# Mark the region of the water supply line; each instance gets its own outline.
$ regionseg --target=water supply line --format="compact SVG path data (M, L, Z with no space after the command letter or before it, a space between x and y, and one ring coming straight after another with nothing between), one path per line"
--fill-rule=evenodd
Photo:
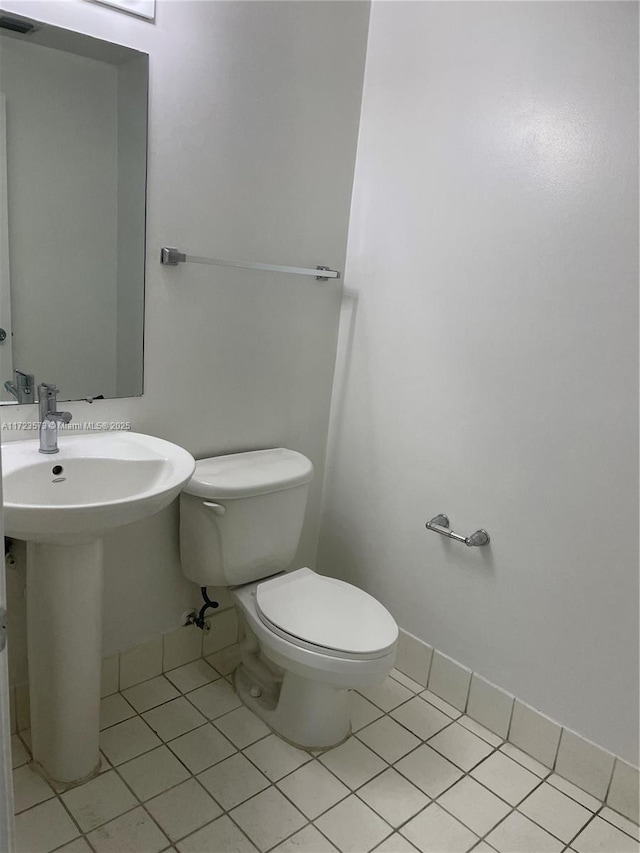
M195 610L189 613L186 618L185 625L193 625L206 632L210 631L211 625L206 621L205 616L208 609L216 609L219 607L219 603L210 599L208 596L206 586L201 586L201 593L205 603L200 609L197 614Z

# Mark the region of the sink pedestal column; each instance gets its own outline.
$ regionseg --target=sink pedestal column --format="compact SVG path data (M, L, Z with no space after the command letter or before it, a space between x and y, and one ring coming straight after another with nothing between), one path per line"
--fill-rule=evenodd
M34 758L52 779L68 783L82 780L97 772L99 765L99 724L102 638L102 592L103 580L102 539L80 544L57 544L27 542L27 625L32 745Z

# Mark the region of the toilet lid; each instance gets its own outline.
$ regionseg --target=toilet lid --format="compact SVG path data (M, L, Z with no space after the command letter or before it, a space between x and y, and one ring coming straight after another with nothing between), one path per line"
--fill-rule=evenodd
M258 613L264 621L291 636L324 649L355 655L382 656L394 646L398 636L398 630L394 619L381 603L364 591L340 580L318 575L307 567L258 584L256 591L256 605Z

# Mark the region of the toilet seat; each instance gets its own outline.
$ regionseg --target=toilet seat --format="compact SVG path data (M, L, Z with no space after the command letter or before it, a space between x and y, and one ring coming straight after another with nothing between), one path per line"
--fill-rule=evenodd
M258 583L255 594L256 612L262 622L276 634L305 648L340 658L376 659L385 656L393 649L398 637L398 630L394 619L381 603L364 591L340 580L318 575L307 567Z

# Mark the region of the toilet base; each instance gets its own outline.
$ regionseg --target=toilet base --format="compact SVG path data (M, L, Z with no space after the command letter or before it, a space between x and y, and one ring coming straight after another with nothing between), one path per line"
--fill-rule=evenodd
M251 692L256 685L255 679L244 665L240 664L235 673L235 683L238 694L243 703L285 740L294 745L304 749L329 749L346 740L351 732L348 689L313 681L290 671L285 672L277 701L274 706L267 697L253 696Z

